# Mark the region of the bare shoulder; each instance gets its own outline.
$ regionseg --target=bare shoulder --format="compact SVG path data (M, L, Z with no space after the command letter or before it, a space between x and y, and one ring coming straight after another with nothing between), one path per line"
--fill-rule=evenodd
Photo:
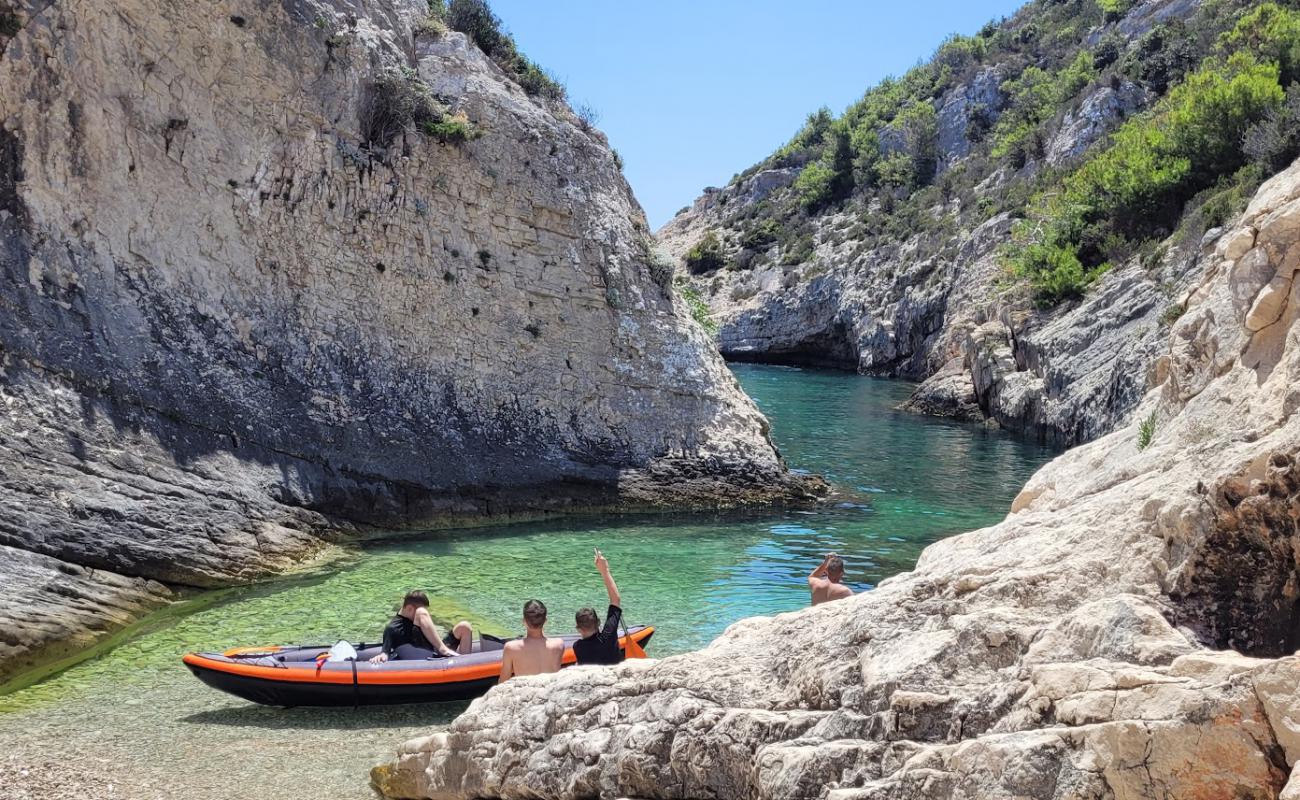
M565 648L565 643L563 639L559 638L549 638L547 641L547 648L551 650L556 650L563 651Z
M516 639L516 640L507 641L504 645L503 650L511 652L517 652L523 649L524 642L521 640Z
M848 586L841 584L835 584L830 588L830 593L833 598L841 598L848 597L853 595L853 590Z

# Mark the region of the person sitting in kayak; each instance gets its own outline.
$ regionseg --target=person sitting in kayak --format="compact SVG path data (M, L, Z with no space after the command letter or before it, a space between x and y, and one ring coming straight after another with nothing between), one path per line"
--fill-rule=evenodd
M421 660L436 657L449 657L472 652L472 625L467 621L458 622L445 637L441 637L428 611L429 602L426 593L414 589L404 597L402 607L383 631L383 651L370 659L370 663L381 664L391 659L400 660Z
M841 582L844 572L844 563L841 557L832 552L827 554L822 563L809 574L808 582L812 598L812 605L818 605L827 602L847 598L853 594L852 590Z
M545 637L544 628L547 617L547 608L541 601L533 599L526 602L523 611L523 618L527 634L522 638L508 641L504 647L499 683L503 683L513 677L551 673L556 672L560 669L565 648L563 639Z
M604 665L617 664L623 660L623 654L619 646L619 627L622 620L621 599L618 589L610 572L608 562L599 549L595 549L595 566L602 576L609 599L607 614L603 629L595 609L588 607L582 608L575 615L576 628L583 638L573 644L573 648L578 664L599 664Z

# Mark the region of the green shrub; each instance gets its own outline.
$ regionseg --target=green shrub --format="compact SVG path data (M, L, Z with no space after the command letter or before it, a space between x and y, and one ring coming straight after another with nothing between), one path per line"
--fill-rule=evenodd
M1044 123L1055 115L1061 107L1086 87L1095 77L1097 70L1093 56L1085 50L1079 52L1071 62L1053 74L1036 66L1027 67L1018 77L1004 82L1001 88L1008 97L1008 107L993 130L994 144L991 153L996 158L1010 158L1017 167L1043 155L1044 143L1041 129Z
M1107 21L1113 21L1121 18L1135 5L1135 0L1096 0L1098 7L1103 11Z
M413 34L418 38L425 37L433 39L439 38L447 32L448 28L443 18L431 13L413 27Z
M834 120L833 114L827 107L823 106L813 113L809 114L803 126L787 144L776 151L771 160L775 163L785 163L797 156L803 155L822 146Z
M705 331L711 337L716 336L719 330L717 322L713 319L711 310L707 304L696 289L688 284L683 282L678 285L680 295L688 305L692 317Z
M486 0L450 0L447 17L447 24L453 29L465 34L489 57L494 57L504 49L509 37L501 30L501 20L493 13Z
M1040 302L1051 303L1077 293L1132 243L1170 231L1189 198L1243 167L1242 137L1249 127L1283 102L1276 64L1260 62L1248 52L1236 52L1223 61L1211 59L1163 98L1150 113L1126 122L1112 137L1111 145L1064 179L1059 191L1040 196L1012 246L1009 259L1012 272L1029 281Z
M1283 169L1300 155L1300 84L1292 83L1286 93L1286 101L1280 108L1268 110L1260 121L1248 128L1244 136L1243 150L1253 163L1259 165L1265 172L1272 173Z
M849 195L853 187L853 162L848 126L841 120L836 120L827 134L823 153L818 160L806 166L795 181L795 188L802 204L812 212Z
M672 259L662 250L649 241L645 241L643 245L646 252L648 271L652 281L667 293L672 286L675 270L675 266Z
M1221 56L1226 57L1236 52L1247 51L1255 54L1262 61L1278 64L1281 82L1286 85L1300 79L1300 11L1285 8L1274 2L1265 2L1245 14L1231 30L1221 36L1216 46Z
M1092 65L1094 70L1100 71L1116 63L1122 54L1125 42L1118 34L1112 32L1101 39L1092 54Z
M1153 410L1147 417L1140 422L1137 441L1137 449L1140 451L1146 449L1152 442L1157 429L1157 412Z
M816 210L828 204L831 200L834 193L832 188L836 182L836 172L829 166L820 160L807 165L800 173L795 182L794 186L801 203L810 210Z
M464 33L490 58L510 74L529 95L561 100L565 94L563 86L553 77L518 51L516 44L512 37L502 29L500 20L491 10L486 0L450 0L446 16L447 25L454 30Z
M1041 306L1051 306L1068 299L1081 297L1091 283L1106 270L1104 266L1091 270L1085 269L1078 256L1077 247L1049 242L1031 242L1020 247L1011 259L1011 270L1015 276L1027 280L1032 287L1035 301Z
M1158 93L1162 94L1198 63L1205 54L1199 48L1195 34L1184 22L1175 19L1158 25L1142 36L1121 62L1120 72L1146 84Z
M815 253L815 248L811 235L805 235L796 240L787 248L781 261L781 266L794 266L805 262L812 258Z
M1186 307L1181 304L1176 303L1172 303L1163 310L1160 319L1160 323L1165 326L1172 326L1186 311Z
M414 126L421 127L442 121L446 109L434 99L427 85L410 68L384 71L370 84L362 116L362 135L367 144L385 147L399 134Z
M726 263L721 242L716 232L710 229L687 253L684 260L690 274L702 274L722 268Z
M903 143L903 152L890 156L904 155L909 162L906 170L897 164L887 179L883 163L881 169L881 181L886 184L909 189L927 185L933 180L937 164L937 113L931 102L913 101L904 106L888 127L900 137Z
M765 250L780 238L781 226L773 219L766 219L749 228L742 236L740 242L745 249L757 251Z
M480 137L482 133L468 119L463 112L439 120L435 122L427 121L421 124L421 130L427 135L443 143L461 144Z

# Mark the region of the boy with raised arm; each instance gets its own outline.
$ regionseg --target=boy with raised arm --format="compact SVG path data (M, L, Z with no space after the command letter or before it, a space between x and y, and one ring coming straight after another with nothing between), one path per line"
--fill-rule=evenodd
M847 598L853 594L852 590L841 582L844 572L844 563L841 557L832 552L827 554L819 566L812 571L808 578L808 582L812 598L812 605L818 605L827 602Z
M609 570L608 562L599 549L595 549L595 565L602 577L608 594L609 604L605 625L601 628L599 618L593 608L587 607L580 609L575 616L576 627L583 638L576 642L573 647L578 664L617 664L623 660L623 654L619 646L619 627L622 620L621 597Z

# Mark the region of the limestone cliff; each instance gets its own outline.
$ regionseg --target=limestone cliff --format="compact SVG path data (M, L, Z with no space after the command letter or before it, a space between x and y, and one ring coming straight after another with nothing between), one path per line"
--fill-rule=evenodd
M945 42L933 57L902 77L887 79L837 117L818 111L791 142L723 187L709 190L657 232L660 243L691 270L690 282L709 305L719 326L719 349L729 359L821 365L930 382L910 406L913 410L965 418L982 416L1035 438L1067 446L1091 440L1125 422L1142 397L1149 366L1188 290L1199 281L1201 238L1243 207L1259 179L1236 191L1231 174L1243 162L1241 130L1225 133L1236 160L1219 184L1181 197L1171 218L1150 223L1128 243L1107 240L1104 266L1065 297L1039 304L1007 269L1006 251L1036 206L1057 192L1063 180L1106 151L1124 124L1149 117L1201 57L1227 52L1215 38L1268 3L1245 0L1205 3L1189 0L1101 3L1094 0L1030 0L1015 16ZM839 176L821 200L808 178L832 170ZM1259 168L1263 178L1290 162L1290 156ZM718 242L712 258L701 258L701 242Z
M0 600L0 682L65 634L64 626L32 619L29 603L70 606L97 593L102 601L76 611L82 629L114 628L116 609L148 607L166 599L165 583L212 587L288 568L324 545L370 527L417 527L479 517L604 508L717 506L801 495L768 439L766 425L671 289L671 271L652 259L645 221L605 141L558 101L529 95L463 35L428 24L425 0L237 0L184 4L155 0L4 1L0 5L0 544L0 583L24 574L28 590Z
M739 622L701 653L512 681L477 701L445 732L405 744L394 764L375 770L376 781L390 796L440 798L683 797L860 800L919 798L1300 798L1300 687L1297 550L1300 540L1300 286L1300 166L1299 162L1261 188L1243 218L1203 257L1186 312L1165 336L1154 377L1134 423L1061 456L1030 480L1002 524L932 544L912 572L891 578L867 594L808 610Z

